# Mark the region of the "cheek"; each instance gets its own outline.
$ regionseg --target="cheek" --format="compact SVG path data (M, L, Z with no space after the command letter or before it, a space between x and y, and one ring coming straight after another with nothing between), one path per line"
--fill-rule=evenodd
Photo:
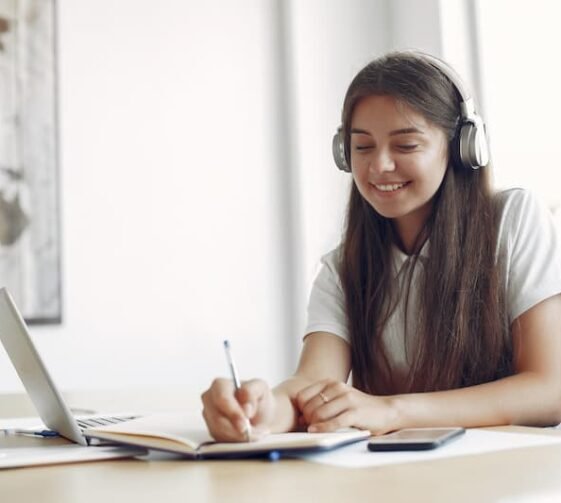
M447 160L441 157L436 161L436 165L432 175L433 179L433 183L438 187L440 186L445 175L448 165Z
M363 168L362 164L357 162L353 162L351 159L351 172L353 180L354 180L357 185L364 182L364 181L367 177L367 170Z
M352 173L353 180L359 192L364 196L365 196L369 186L367 173L363 171L359 170L353 168Z
M424 186L431 190L437 190L443 180L447 167L447 160L441 155L426 160L424 163L421 163L412 168L423 183Z

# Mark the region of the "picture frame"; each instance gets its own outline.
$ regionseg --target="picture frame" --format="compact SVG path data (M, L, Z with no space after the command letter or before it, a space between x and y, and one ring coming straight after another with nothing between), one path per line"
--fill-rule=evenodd
M58 134L56 0L0 0L0 284L10 291L26 321L31 324L62 323L61 254Z

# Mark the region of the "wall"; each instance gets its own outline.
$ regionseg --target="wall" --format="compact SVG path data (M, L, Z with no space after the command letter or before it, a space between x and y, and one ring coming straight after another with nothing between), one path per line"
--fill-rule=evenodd
M342 233L344 212L350 185L350 176L336 169L331 152L331 141L339 125L344 93L352 78L366 62L389 49L388 8L386 1L354 0L352 6L339 0L291 0L289 9L288 42L291 48L293 107L289 130L293 137L293 165L296 171L295 191L297 195L298 211L294 240L300 256L297 289L301 294L295 307L297 322L303 325L305 321L306 298L318 266L320 257L338 244Z
M487 97L490 135L497 184L504 187L521 186L532 189L552 208L557 208L559 222L561 223L561 192L559 188L558 143L559 117L561 109L557 96L561 83L561 71L558 63L561 35L558 21L561 14L561 4L545 0L537 0L530 5L520 4L518 9L512 9L511 3L504 0L497 0L493 2L477 2L479 17L484 90ZM501 37L497 37L497 26L500 26Z
M294 64L295 112L292 124L297 133L295 163L299 169L299 196L301 219L299 241L303 250L301 267L305 293L309 289L322 255L337 245L342 235L345 210L350 186L350 175L337 170L332 159L331 141L340 123L344 94L352 78L368 61L390 50L415 48L439 55L442 47L441 39L440 4L438 0L355 0L348 2L337 0L292 0L292 21L291 40L294 47Z
M198 389L207 384L212 374L226 372L221 340L230 337L244 375L264 375L276 380L285 371L286 359L282 349L283 328L282 309L284 292L279 291L279 230L276 218L274 172L280 168L270 153L275 141L271 125L276 108L271 82L275 75L273 20L269 17L273 2L260 0L193 2L168 0L165 5L144 0L113 2L59 1L60 100L64 277L64 325L32 329L35 340L62 388L159 386L174 383ZM20 384L4 359L0 363L0 385L3 390L17 389Z
M331 138L338 124L344 91L353 74L370 58L401 44L432 50L439 39L437 2L428 2L426 11L414 10L415 0L398 2L403 14L396 18L391 0L294 0L184 1L150 2L146 0L59 0L61 175L64 277L64 323L60 326L31 328L33 337L61 389L132 389L182 387L187 395L200 392L216 374L227 374L220 341L230 337L243 378L258 375L275 382L293 369L301 339L307 291L319 257L338 242L348 186L348 176L337 172L330 157ZM0 352L0 392L22 390L5 354ZM408 32L414 16L424 28L412 34ZM403 21L408 40L396 35Z

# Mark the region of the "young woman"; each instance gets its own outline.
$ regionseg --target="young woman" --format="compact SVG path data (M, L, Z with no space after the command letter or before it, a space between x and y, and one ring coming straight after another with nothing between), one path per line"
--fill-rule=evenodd
M325 256L311 293L304 346L296 373L272 390L262 380L246 381L236 393L230 379L216 379L202 396L205 420L214 438L227 441L244 441L248 418L254 437L269 431L330 431L344 427L358 427L379 434L407 427L454 426L470 427L507 424L550 425L561 422L561 243L548 214L528 192L516 189L497 193L491 192L487 166L486 147L483 127L458 76L440 60L415 52L396 52L374 60L358 73L346 93L340 131L334 140L342 155L337 164L353 176L345 233L340 247Z

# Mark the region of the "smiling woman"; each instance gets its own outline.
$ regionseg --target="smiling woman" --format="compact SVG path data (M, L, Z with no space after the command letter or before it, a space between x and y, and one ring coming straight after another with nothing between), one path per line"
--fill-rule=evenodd
M525 424L546 425L561 422L561 244L548 213L533 196L522 190L492 191L484 126L465 87L449 66L429 55L409 51L392 53L370 62L351 82L344 101L341 125L333 143L337 167L352 174L353 180L347 214L346 228L341 245L325 256L310 296L306 334L299 367L294 375L272 390L261 380L248 381L236 390L228 380L217 379L203 395L205 418L212 435L222 440L243 440L243 421L249 418L254 432L293 430L303 426L312 432L358 427L379 434L408 427ZM352 386L346 383L352 371Z
M393 219L402 245L410 253L414 251L415 241L431 210L432 199L443 179L447 165L447 142L443 131L430 123L420 114L406 104L397 101L394 97L385 95L374 95L359 100L354 111L351 129L351 161L353 177L357 188L363 198L382 216Z
M348 90L343 109L343 126L345 147L354 182L351 192L346 235L339 264L333 264L339 270L345 301L353 359L353 376L359 388L378 393L447 389L483 382L510 372L508 363L510 348L505 310L501 298L501 270L495 264L494 250L498 239L500 209L490 189L488 169L468 169L460 159L458 137L462 126L462 105L470 96L434 63L434 58L414 53L397 53L372 62L355 77ZM352 134L355 129L369 132L371 150L357 152L355 148L365 136ZM407 257L395 278L392 265L398 250ZM380 191L376 184L408 183L394 192ZM425 253L421 265L419 258L422 249L430 245L430 254ZM397 333L391 334L393 326L401 326ZM489 311L479 309L484 303ZM423 85L411 86L417 80Z

